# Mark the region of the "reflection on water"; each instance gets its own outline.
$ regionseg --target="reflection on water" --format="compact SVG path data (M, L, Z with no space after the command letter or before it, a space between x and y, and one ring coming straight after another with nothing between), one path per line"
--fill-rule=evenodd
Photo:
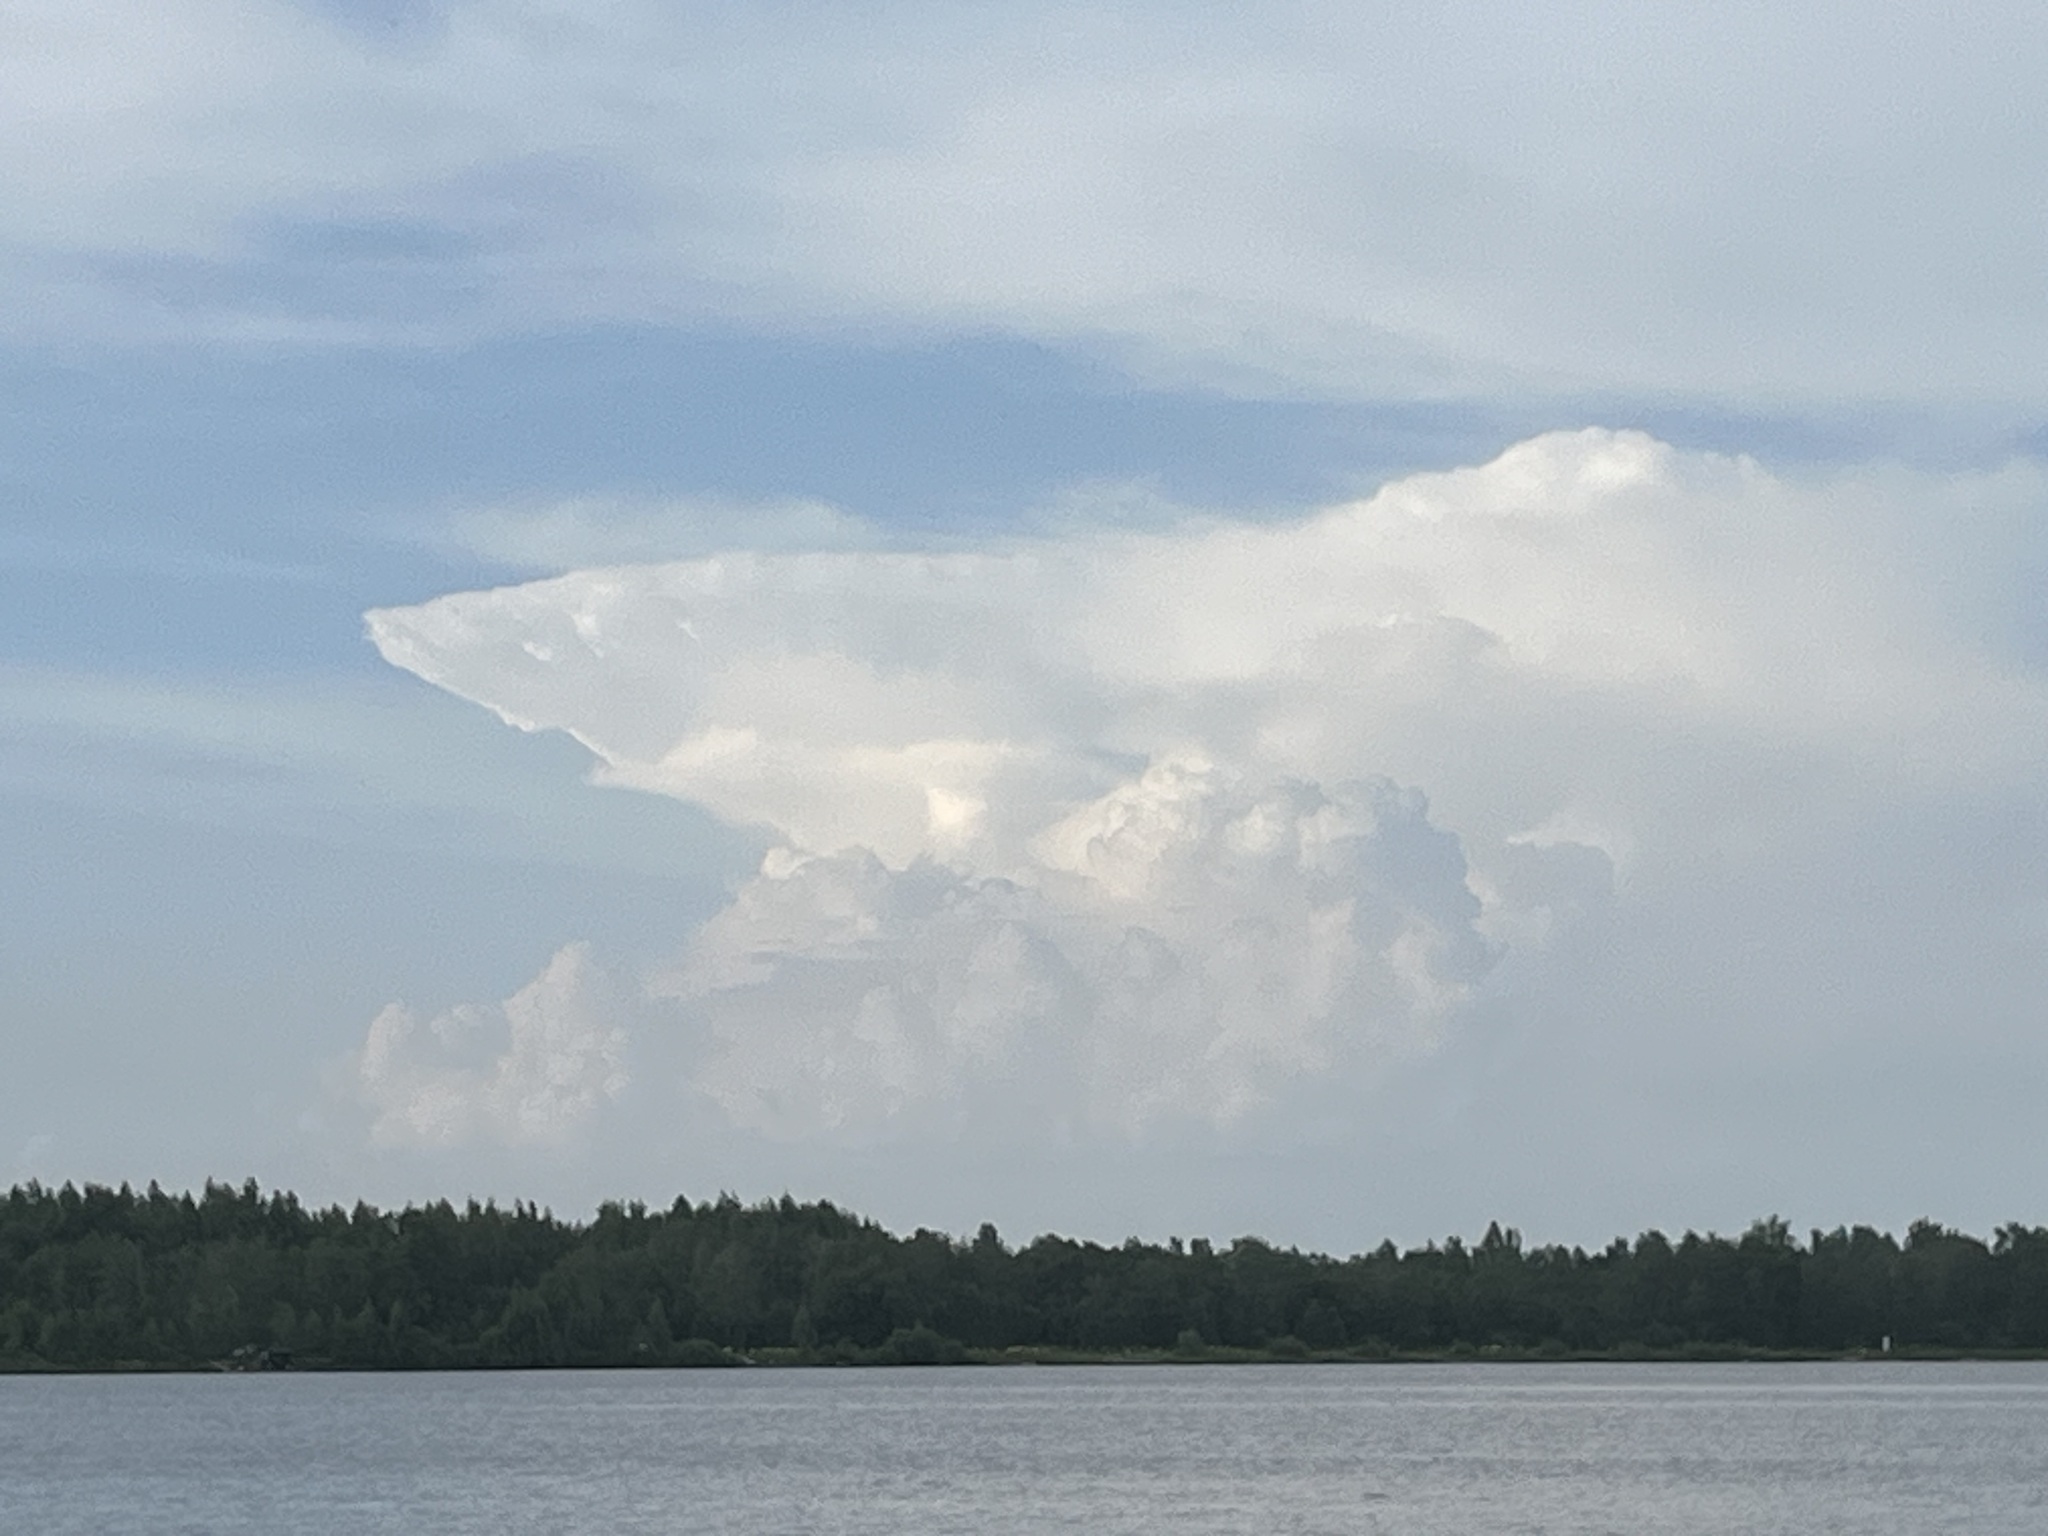
M443 1533L872 1532L1590 1533L1931 1533L2048 1531L2048 1364L1217 1366L834 1371L0 1378L0 1531L43 1533Z

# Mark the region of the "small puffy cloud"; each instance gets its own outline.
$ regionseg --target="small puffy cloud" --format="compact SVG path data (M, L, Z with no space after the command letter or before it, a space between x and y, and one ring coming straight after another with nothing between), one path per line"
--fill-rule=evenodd
M358 1095L376 1114L370 1130L372 1144L390 1147L448 1147L481 1140L511 1145L560 1143L627 1086L625 1031L617 1025L584 943L562 948L534 980L496 1006L464 1004L426 1020L396 1002L377 1015L351 1065Z
M691 1041L685 1079L737 1124L773 1135L858 1135L950 1123L1145 1137L1161 1126L1267 1123L1305 1090L1327 1106L1456 1037L1474 1011L1662 1032L1702 1059L1739 1041L1829 1039L1900 1007L1892 965L1905 931L1965 927L1970 843L2014 837L2038 822L2037 765L2048 752L2048 694L2037 675L1957 619L1955 574L1910 557L1917 528L1986 526L2047 498L2033 469L1947 479L1874 472L1788 482L1745 460L1682 452L1637 433L1590 431L1535 438L1483 466L1411 478L1291 521L1088 530L955 549L750 552L595 570L368 615L384 657L526 729L567 730L594 753L596 780L676 797L759 835L767 857L656 982ZM1969 943L1953 939L1958 996L1984 985Z
M42 1175L52 1164L51 1154L56 1145L56 1138L51 1133L37 1133L28 1137L15 1154L8 1182L12 1186Z

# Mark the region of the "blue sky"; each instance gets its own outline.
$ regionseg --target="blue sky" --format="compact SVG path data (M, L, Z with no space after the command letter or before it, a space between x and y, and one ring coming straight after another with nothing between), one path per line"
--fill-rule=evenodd
M17 7L0 36L0 618L0 1178L266 1178L323 1198L814 1193L907 1225L1272 1235L1339 1247L1503 1220L1585 1241L1648 1224L2033 1217L2031 1084L2040 1082L2048 688L2042 630L2048 133L2035 89L2048 31L2030 8L1553 6L1504 24L1488 8L808 7L88 2Z

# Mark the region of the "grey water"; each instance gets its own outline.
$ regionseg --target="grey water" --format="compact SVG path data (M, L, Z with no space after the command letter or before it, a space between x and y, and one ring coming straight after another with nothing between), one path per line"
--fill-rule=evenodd
M1802 1365L1222 1366L216 1376L0 1377L0 1531L12 1533L292 1533L297 1536L379 1533L964 1533L1607 1533L1727 1536L1731 1533L2048 1533L2048 1363L1847 1363Z

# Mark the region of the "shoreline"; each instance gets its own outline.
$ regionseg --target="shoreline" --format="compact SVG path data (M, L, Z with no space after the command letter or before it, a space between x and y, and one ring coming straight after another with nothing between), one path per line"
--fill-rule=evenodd
M368 1366L314 1360L260 1368L228 1361L53 1363L36 1360L0 1359L0 1376L347 1375L503 1374L516 1371L629 1373L719 1370L872 1371L1062 1367L1115 1369L1260 1366L1429 1368L1443 1366L1622 1365L2048 1363L2048 1349L2005 1350L1913 1348L1884 1353L1877 1351L1766 1350L1729 1346L1703 1345L1669 1350L1548 1352L1491 1347L1481 1350L1280 1353L1218 1349L1195 1355L1170 1351L1088 1351L1023 1345L1002 1350L965 1350L960 1357L937 1360L834 1358L788 1349L725 1351L725 1358L667 1362L617 1362L504 1365L486 1363Z

